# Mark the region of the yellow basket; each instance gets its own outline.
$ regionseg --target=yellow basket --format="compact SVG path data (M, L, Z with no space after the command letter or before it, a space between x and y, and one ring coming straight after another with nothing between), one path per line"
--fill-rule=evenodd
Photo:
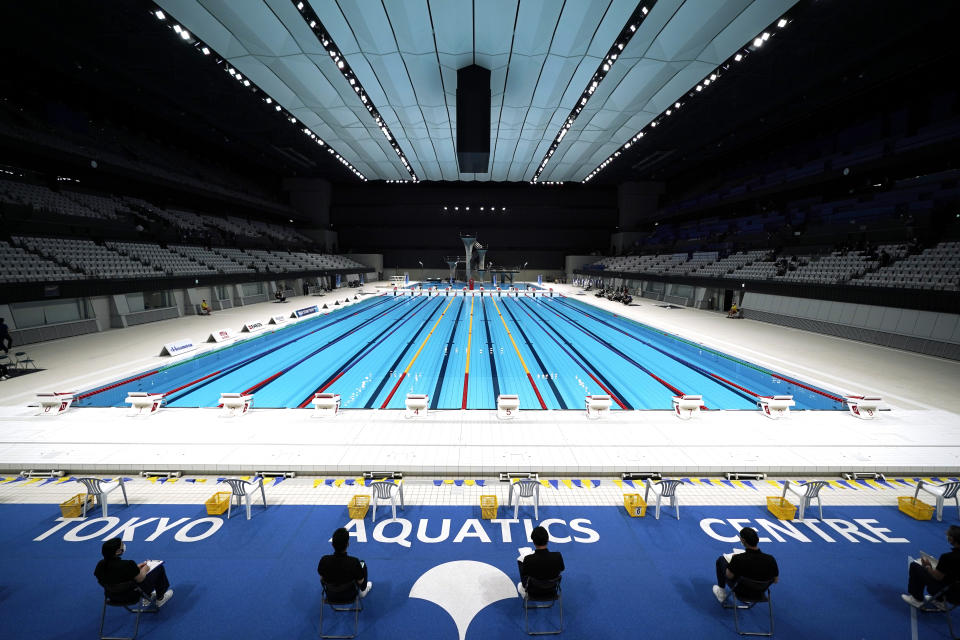
M95 504L94 496L89 494L78 494L60 505L63 518L77 518L82 516L83 512L84 499L86 498L88 503L88 509Z
M778 496L769 496L766 498L768 510L780 520L793 520L796 510L796 506L787 501L783 498Z
M220 515L227 511L229 506L232 493L230 492L217 492L205 502L207 515Z
M353 495L348 504L348 510L351 519L362 520L366 515L370 502L370 495Z
M481 495L480 498L481 514L483 519L496 519L498 511L498 500L496 495Z
M632 517L644 517L646 512L647 504L639 494L633 493L628 494L624 494L624 505L628 513Z
M912 496L900 496L898 499L898 509L915 519L925 521L931 519L934 511L934 507L921 501L916 499Z

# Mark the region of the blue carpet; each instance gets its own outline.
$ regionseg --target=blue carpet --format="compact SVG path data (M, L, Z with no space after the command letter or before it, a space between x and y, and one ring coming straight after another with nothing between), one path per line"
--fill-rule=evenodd
M826 507L825 514L835 525L813 521L823 537L801 522L789 533L766 530L757 519L785 528L761 507L683 507L679 521L663 514L661 520L629 518L621 507L547 507L539 511L557 540L551 547L564 553L567 570L563 578L565 638L699 638L734 637L732 613L721 608L711 594L715 558L736 546L708 535L735 537L736 527L727 521L738 518L772 540L760 546L778 558L782 582L773 588L777 638L910 638L909 613L899 594L905 590L906 556L922 549L938 556L945 548L944 532L956 513L947 509L945 522L915 522L891 507ZM349 521L344 507L274 506L254 509L251 522L241 514L228 521L207 517L201 505L111 506L111 520L92 518L48 532L59 524L55 505L0 505L0 638L70 639L96 636L102 595L92 575L102 540L128 523L127 559L163 558L176 595L159 614L143 618L141 637L150 640L181 638L316 638L320 589L315 567L320 556L328 552L330 532ZM523 523L504 525L479 520L479 507L411 506L402 515L410 529L406 545L382 540L404 536L404 521L382 525L390 510L382 508L376 526L365 520L366 543L354 539L350 552L367 561L375 585L360 617L361 638L459 638L457 624L445 609L469 611L461 621L467 639L525 637L519 599L480 598L478 592L496 593L516 582L517 549L526 546ZM429 592L433 575L453 572L463 589L442 589L441 604L409 596L416 581L429 570L449 562L462 562L433 571L416 589ZM943 615L920 615L920 638L947 638ZM111 608L107 632L132 631L132 616ZM765 609L747 613L744 624L755 627L765 624ZM156 536L157 524L171 525L181 518L188 519ZM537 625L555 621L540 614Z

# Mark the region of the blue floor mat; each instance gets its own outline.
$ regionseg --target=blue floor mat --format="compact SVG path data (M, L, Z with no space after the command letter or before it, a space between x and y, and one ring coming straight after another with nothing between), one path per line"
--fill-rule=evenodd
M556 540L550 547L563 553L567 569L563 579L564 638L736 638L731 611L722 609L711 594L716 556L733 549L738 526L755 526L764 539L760 547L778 558L782 582L773 588L777 638L910 639L910 612L898 595L906 589L906 556L923 549L937 556L945 550L944 530L957 521L948 508L944 523L913 521L892 507L825 507L826 523L781 523L760 506L682 507L680 521L664 513L660 520L628 518L623 508L569 506L540 508L540 517ZM191 638L316 638L321 594L315 568L333 530L350 522L344 506L256 506L249 522L242 512L229 520L207 516L202 505L111 505L110 517L61 523L55 505L0 505L0 638L70 639L96 636L103 596L92 575L101 542L126 524L128 559L163 558L176 596L159 614L142 618L141 637L147 640ZM522 508L520 523L480 521L480 507L410 506L389 524L389 509L381 507L378 522L351 523L355 535L349 553L367 561L374 587L360 616L360 637L373 639L432 638L468 639L524 638L523 617L515 590L517 549L528 546L525 530L533 526L532 509ZM920 614L920 638L948 638L943 614ZM133 616L111 608L106 632L132 633ZM748 628L766 625L766 610L759 607L742 618ZM333 618L325 611L325 631L347 629L344 618ZM534 625L556 624L556 611L535 616Z

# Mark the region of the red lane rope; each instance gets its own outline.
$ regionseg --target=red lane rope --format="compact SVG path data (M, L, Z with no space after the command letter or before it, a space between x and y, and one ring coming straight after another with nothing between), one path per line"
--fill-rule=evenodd
M543 399L534 381L531 373L527 372L528 378L533 388L540 403L542 409L546 410L547 408Z
M824 392L794 380L780 376L771 372L770 375L775 378L785 381L800 387L831 399L838 402L844 402L843 399Z
M468 382L468 378L469 374L465 372L464 377L464 382L462 400L462 404L461 409L467 409Z
M159 370L155 370L150 372L120 381L106 387L81 395L76 398L78 400L98 394L137 380L153 375L159 372Z
M407 375L405 370L401 375L399 379L379 409L385 409L402 382L406 375Z
M181 386L169 391L163 393L164 396L171 394L186 388L192 385L202 381L208 378L221 373L223 371L216 371L212 373L187 383Z
M763 397L758 394L737 384L725 379L718 375L711 372L707 372L713 377L716 378L729 385L737 388L755 397Z
M241 395L246 395L255 391L259 389L280 376L285 372L281 371L269 377L254 385L248 389L241 392Z

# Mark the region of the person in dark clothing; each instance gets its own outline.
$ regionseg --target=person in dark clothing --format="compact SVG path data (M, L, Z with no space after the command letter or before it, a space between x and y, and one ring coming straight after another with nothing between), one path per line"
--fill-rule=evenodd
M0 318L0 346L7 354L12 344L12 338L10 335L8 326L5 322L5 318Z
M334 550L333 554L324 556L320 559L317 571L324 583L330 587L343 585L355 581L361 597L365 597L372 589L373 583L367 579L368 575L365 562L348 555L346 551L349 545L349 532L344 528L338 528L333 534L331 541Z
M95 569L94 574L99 583L104 586L115 586L130 582L136 582L145 600L155 593L157 606L162 606L168 602L173 594L165 570L164 564L155 564L151 570L151 561L137 563L131 560L124 560L120 557L125 551L125 545L120 538L111 538L103 543L101 549L103 559L99 561Z
M754 528L746 527L739 532L740 540L746 550L742 553L735 554L729 559L723 555L717 558L716 565L717 584L713 586L713 593L721 604L728 598L727 586L735 590L738 596L746 598L756 598L762 595L738 585L738 579L745 578L764 582L773 580L774 584L779 581L779 571L777 563L773 556L762 552L758 549L759 537Z
M951 551L942 554L936 563L932 562L926 555L919 560L912 560L909 565L908 580L908 593L902 595L903 600L912 606L920 608L924 603L924 589L931 594L935 594L951 584L960 580L960 526L953 525L948 528L946 535L947 540L951 547ZM960 593L950 593L950 601L960 600Z
M549 535L545 527L539 526L531 531L531 540L535 547L534 553L529 554L518 560L518 565L521 581L517 583L517 589L521 596L526 595L529 578L534 578L540 580L552 580L558 578L565 568L561 552L548 551L547 545L549 540ZM531 595L538 595L532 592Z

